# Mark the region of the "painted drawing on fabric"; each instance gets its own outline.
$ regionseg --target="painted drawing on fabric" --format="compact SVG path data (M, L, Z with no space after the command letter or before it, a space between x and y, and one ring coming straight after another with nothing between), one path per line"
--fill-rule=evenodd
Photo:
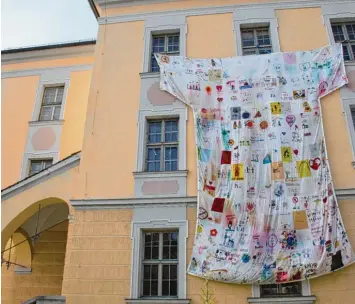
M288 53L278 53L221 59L194 59L177 56L156 55L161 71L160 87L192 107L194 112L198 163L198 219L193 251L188 270L189 274L216 280L237 283L278 283L307 279L326 274L354 262L354 254L343 224L335 195L326 152L320 104L320 98L347 83L341 45L336 44L311 51Z

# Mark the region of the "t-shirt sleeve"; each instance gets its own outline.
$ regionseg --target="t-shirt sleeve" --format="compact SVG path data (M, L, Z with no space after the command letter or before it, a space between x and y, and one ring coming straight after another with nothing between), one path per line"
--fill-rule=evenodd
M318 97L322 97L330 93L348 83L348 78L347 80L346 74L343 56L343 50L341 44L338 43L333 45L324 47L319 50L313 58L313 69L317 71L318 87Z
M196 75L196 68L191 59L180 56L170 56L159 54L155 55L160 68L160 89L165 90L183 102L195 108L198 108L200 104L201 92L201 82Z

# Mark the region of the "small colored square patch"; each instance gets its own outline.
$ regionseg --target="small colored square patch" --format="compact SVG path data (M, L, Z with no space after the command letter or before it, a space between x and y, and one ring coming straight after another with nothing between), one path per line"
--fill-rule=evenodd
M298 176L299 178L310 177L312 176L311 169L309 164L309 160L300 160L302 161L297 161L297 168Z
M308 224L306 210L301 210L297 211L293 211L293 218L294 228L299 230L303 229L307 229L308 228Z
M282 161L286 163L288 163L292 161L292 154L291 147L281 147L281 151Z
M232 167L232 180L237 180L239 181L244 180L244 164L233 164Z
M222 70L218 69L219 70L212 70L212 69L208 71L208 73L209 81L213 82L220 81L222 78Z
M279 102L271 102L270 105L272 115L277 115L281 114L281 103Z
M284 179L284 172L283 163L281 162L273 162L272 165L272 180L280 180Z
M224 206L225 200L225 198L215 198L212 205L211 211L222 213L223 213Z
M221 164L231 164L232 155L231 151L222 151Z
M210 158L211 158L212 150L208 149L200 148L198 148L198 155L199 159L201 162L205 162L205 163L209 162Z

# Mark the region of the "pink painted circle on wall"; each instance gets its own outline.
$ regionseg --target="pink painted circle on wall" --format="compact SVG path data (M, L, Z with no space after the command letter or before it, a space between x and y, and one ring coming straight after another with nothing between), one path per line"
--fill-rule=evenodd
M156 82L148 89L147 93L147 97L149 101L150 101L152 105L157 106L170 105L174 102L176 98L172 95L164 91L160 90L159 83L160 82Z
M34 149L35 150L49 150L54 144L56 140L56 135L54 131L51 127L43 127L36 131L32 137L32 138L31 142Z
M352 91L355 92L355 70L354 70L347 72L347 75L349 82L346 86Z

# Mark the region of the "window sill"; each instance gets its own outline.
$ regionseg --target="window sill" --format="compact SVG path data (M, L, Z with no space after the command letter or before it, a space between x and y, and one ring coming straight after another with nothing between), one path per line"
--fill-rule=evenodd
M141 178L149 178L168 177L186 177L188 171L186 170L177 170L175 171L163 171L149 172L145 171L141 172L133 172L134 177Z
M64 124L64 120L48 120L44 121L45 120L41 121L29 121L29 126L39 126L56 125L62 125Z
M277 297L273 297L253 298L248 298L248 303L259 303L278 304L312 304L316 301L316 296L308 296L284 297L281 296Z
M166 304L164 303L171 304L189 304L191 300L189 299L173 299L169 298L153 299L142 298L140 299L125 299L125 303L128 304Z
M141 79L152 78L159 78L160 76L160 72L144 72L140 73L140 75Z

